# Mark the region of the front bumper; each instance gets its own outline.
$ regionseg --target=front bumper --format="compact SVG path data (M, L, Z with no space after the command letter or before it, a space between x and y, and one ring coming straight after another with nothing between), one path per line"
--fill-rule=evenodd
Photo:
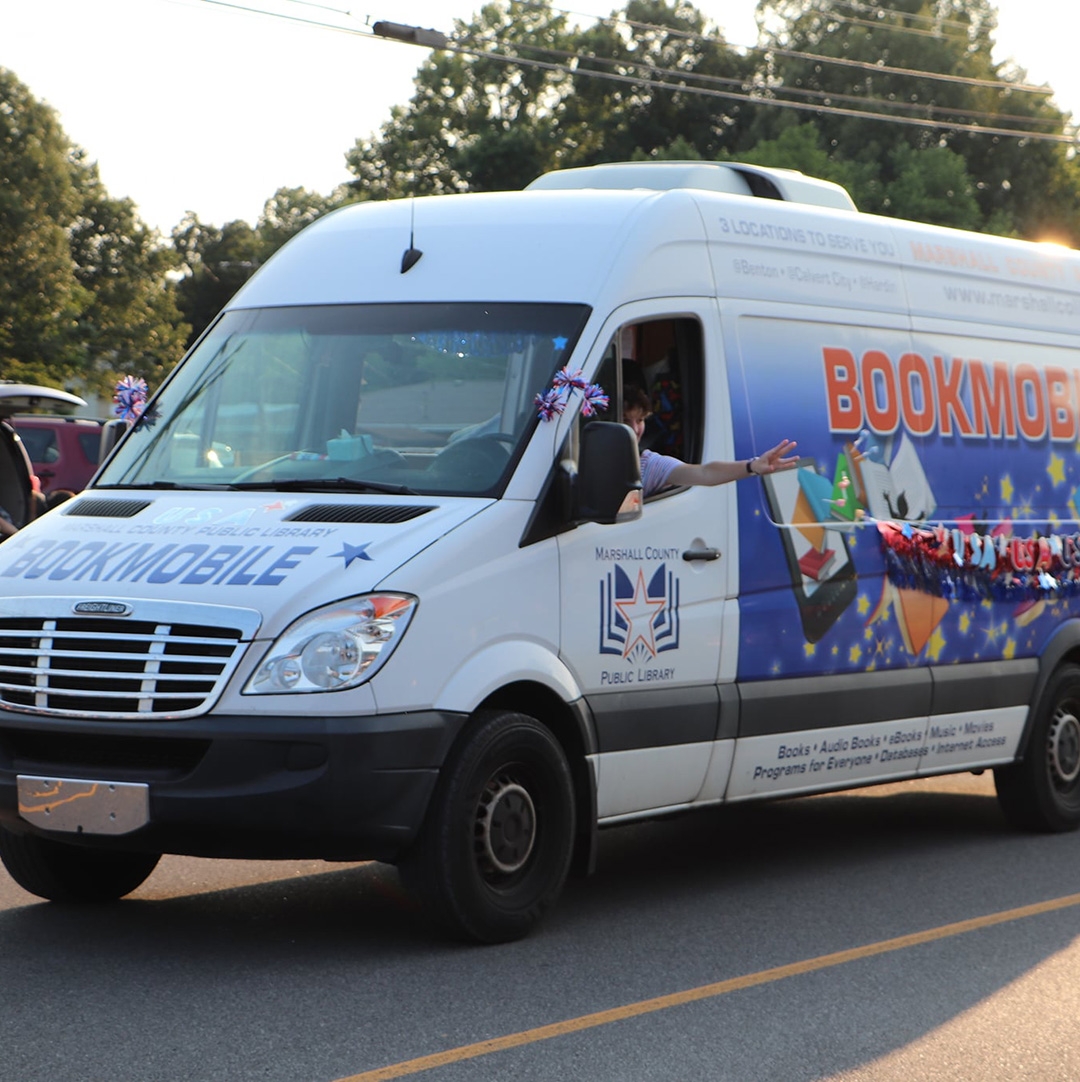
M17 776L28 775L81 780L143 783L149 787L149 822L134 832L114 837L46 832L53 839L126 850L237 858L395 859L413 840L423 819L440 768L466 715L432 711L350 718L224 716L211 714L192 719L138 723L45 719L0 711L0 823L12 830L35 830L18 813Z

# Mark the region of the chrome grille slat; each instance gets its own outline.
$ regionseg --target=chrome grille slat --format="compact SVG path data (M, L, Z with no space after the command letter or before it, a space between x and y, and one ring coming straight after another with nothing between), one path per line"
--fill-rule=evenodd
M102 700L126 700L137 701L146 697L146 692L142 690L133 692L109 691L99 691L72 689L50 689L50 696L54 699L65 698L95 699ZM202 697L202 693L193 691L185 693L178 691L167 693L157 693L156 700L189 700ZM6 686L0 685L0 689L18 687L10 685ZM24 687L17 690L25 691L30 690Z
M36 687L48 687L48 683L43 681L50 673L66 679L100 680L104 674L99 670L89 670L67 669L62 670L30 668L24 669L8 666L0 666L0 690L10 687L25 690ZM168 672L160 675L171 682L212 682L215 678L214 673ZM118 681L142 681L146 677L144 672L133 671L111 674L111 679ZM22 673L35 677L35 683L5 682L5 676ZM54 687L53 690L63 690Z
M112 661L144 661L150 657L157 657L164 661L182 663L198 663L228 657L231 651L216 654L153 654L149 652L132 652L104 651L73 651L51 652L44 656L45 660L39 667L46 671L51 667L46 663L49 658L83 655L96 658L105 657ZM43 657L42 648L23 648L7 647L0 644L0 658L9 657ZM0 661L0 672L6 667Z
M220 645L227 644L232 640L227 638L207 636L203 637L161 634L138 634L124 633L122 626L116 630L115 638L148 643L163 642L186 644ZM86 639L89 634L85 631L71 631L47 626L55 625L56 621L44 621L42 630L36 632L4 630L0 620L0 643L9 638L26 637L30 638L45 635L52 639Z
M13 613L14 604L0 602L0 708L60 716L144 719L192 716L205 712L220 695L258 626L258 615L251 611L190 603L171 606L148 604L145 618L108 618L72 615L72 603L56 598L39 599L40 607L30 598L19 599L19 615Z

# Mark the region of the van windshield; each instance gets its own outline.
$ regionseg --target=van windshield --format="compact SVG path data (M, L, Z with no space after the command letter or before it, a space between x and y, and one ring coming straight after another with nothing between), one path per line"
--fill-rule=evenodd
M98 481L100 487L220 487L498 495L537 418L533 400L568 358L590 310L584 305L444 303L312 306L227 312L156 395Z

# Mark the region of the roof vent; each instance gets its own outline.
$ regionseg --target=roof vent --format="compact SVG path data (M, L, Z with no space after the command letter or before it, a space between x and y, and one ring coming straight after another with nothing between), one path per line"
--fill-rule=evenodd
M835 183L810 177L794 170L768 168L737 162L651 161L614 163L549 172L533 181L525 190L580 189L643 189L664 190L688 188L788 201L856 212L856 206L847 191Z

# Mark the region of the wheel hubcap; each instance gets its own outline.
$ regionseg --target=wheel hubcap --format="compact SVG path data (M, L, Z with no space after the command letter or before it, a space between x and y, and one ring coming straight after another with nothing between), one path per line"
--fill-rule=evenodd
M1049 765L1053 777L1060 784L1070 784L1080 776L1080 722L1071 711L1063 707L1059 707L1052 720L1049 733L1048 750Z
M536 841L536 821L535 808L531 797L525 788L508 776L496 775L487 783L481 796L477 814L475 844L477 855L482 865L503 874L511 874L520 870L527 862Z

